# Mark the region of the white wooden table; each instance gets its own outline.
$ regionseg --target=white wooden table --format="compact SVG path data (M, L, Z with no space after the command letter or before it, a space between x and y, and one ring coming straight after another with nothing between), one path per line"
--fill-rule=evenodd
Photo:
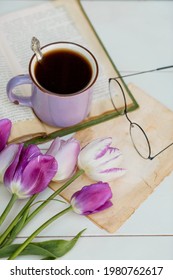
M61 259L67 260L113 259L173 259L173 220L172 216L173 210L173 173L160 184L154 192L124 224L115 234L110 234L100 229L85 217L70 213L55 222L41 233L36 241L71 237L77 234L82 228L88 228L78 242L74 249ZM83 7L104 44L112 59L122 75L128 73L150 69L173 64L173 1L90 1L82 1ZM173 111L173 70L169 69L166 71L162 71L150 74L126 78L126 82L132 82L143 89L168 107ZM32 222L21 232L17 242L23 242L26 237L41 223L56 212L54 211L60 209L63 205L52 202ZM0 14L4 14L16 10L35 5L42 1L0 1ZM1 212L9 199L9 195L1 186L0 191L0 210ZM52 192L50 189L40 196L44 198ZM19 207L23 204L21 202L15 207ZM41 146L45 150L47 145ZM10 214L9 218L14 215ZM169 151L173 153L173 149Z

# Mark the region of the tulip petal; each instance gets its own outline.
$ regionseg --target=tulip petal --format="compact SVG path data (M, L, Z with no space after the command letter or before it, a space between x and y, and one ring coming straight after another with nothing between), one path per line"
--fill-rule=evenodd
M92 169L86 171L86 175L93 180L96 181L100 180L105 181L112 181L125 174L127 170L123 168L118 168L114 167L114 168L105 169L99 170L101 169L96 169L92 170Z
M110 137L106 138L97 139L91 142L84 147L81 151L78 158L78 166L83 169L90 163L92 164L94 162L104 156L104 155L107 151L109 147L112 142L112 138Z
M102 158L103 158L104 162L111 161L109 160L117 159L121 154L120 150L118 148L110 147L107 149L107 151Z
M94 213L102 211L114 205L113 204L109 199L108 201L106 201L103 205L98 208L97 207L97 211L96 209Z
M16 169L17 166L19 161L20 156L23 146L23 144L13 144L15 145L13 153L14 153L13 156L13 160L12 162L6 170L4 176L4 183L7 188L10 186L11 182L13 179ZM10 149L8 145L7 147L9 149ZM5 148L4 152L6 150Z
M109 168L111 169L106 169L101 171L99 177L98 175L99 179L101 176L102 180L106 180L111 181L116 179L122 176L126 173L127 170L124 168Z
M49 148L46 153L46 154L51 155L53 155L55 157L59 149L60 149L62 139L61 141L60 137L56 137L58 138L55 138L53 142L51 144Z
M97 159L101 158L106 154L109 147L112 142L112 138L111 137L107 138L103 138L92 142L95 142L91 144L97 145L98 150L95 150L96 154L95 152L95 159Z
M52 156L44 155L39 155L39 156L31 160L28 164L24 170L22 174L21 183L20 189L18 194L19 198L24 198L43 191L48 185L56 173L57 171L57 162Z
M79 141L73 138L68 139L70 140L64 141L66 140L60 140L59 138L54 141L49 149L46 154L51 155L53 155L56 159L58 163L58 171L57 173L53 179L53 181L60 181L65 180L72 176L76 169L78 156L80 151L80 146Z
M103 211L104 210L112 206L114 204L110 201L106 201L105 203L93 211L87 211L84 213L82 214L84 215L88 215Z
M6 171L11 164L15 158L15 157L18 153L20 149L20 145L16 144L13 144L9 145L4 149L1 151L0 156L0 182L3 182L4 175Z
M120 150L116 148L110 147L109 147L103 157L98 160L95 164L97 166L98 166L102 167L104 164L104 169L105 167L108 168L113 166L117 166L121 163L122 159L122 156Z
M76 213L86 215L98 212L111 206L113 204L111 203L105 203L108 201L112 198L112 194L111 189L108 183L98 182L99 183L92 184L88 186L84 186L81 190L73 194L72 198L71 199L71 204L73 208L73 209Z
M81 151L78 158L78 164L79 168L83 169L88 177L93 180L98 181L102 180L103 181L111 181L118 177L123 175L124 174L126 170L123 168L118 168L119 165L122 160L122 156L120 150L116 148L110 146L112 142L112 137L107 137L109 138L96 139L98 140L93 141L84 147Z
M18 163L15 174L13 178L14 181L18 181L21 176L22 173L25 168L30 161L34 158L40 155L41 153L39 148L35 145L29 145L29 146L25 148L24 146L22 150L23 151L21 151L19 163Z
M10 120L8 119L1 119L0 122L0 150L1 152L4 148L8 140L11 130L12 124Z

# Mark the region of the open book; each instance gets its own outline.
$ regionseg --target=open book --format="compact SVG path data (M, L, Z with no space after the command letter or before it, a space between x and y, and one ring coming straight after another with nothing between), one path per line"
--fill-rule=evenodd
M7 118L11 119L13 126L10 141L25 141L39 136L44 138L48 136L50 139L56 136L62 136L75 131L100 122L107 120L116 116L116 113L111 103L108 88L108 78L119 76L117 69L113 64L86 15L79 1L75 0L68 1L64 0L54 0L36 6L0 17L0 40L1 38L0 53L1 58L0 67L0 118ZM73 127L65 128L50 127L41 122L35 115L31 109L27 107L13 104L8 99L6 92L6 85L9 79L16 75L28 73L28 66L30 58L33 54L30 48L31 38L34 36L38 37L42 46L52 42L61 41L70 41L78 43L88 48L93 53L97 60L99 65L99 75L94 90L91 112L85 121ZM122 79L121 82L126 91L128 107L133 111L138 105ZM21 86L19 94L30 94L30 88L27 86Z

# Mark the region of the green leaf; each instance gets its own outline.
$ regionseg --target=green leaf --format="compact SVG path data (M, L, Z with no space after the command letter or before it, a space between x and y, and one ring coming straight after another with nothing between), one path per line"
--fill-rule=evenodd
M66 253L72 249L78 240L79 238L85 230L85 229L80 232L71 240L70 241L66 240L57 240L47 241L40 243L33 243L36 245L49 251L57 257L57 258L62 256L66 254Z
M32 255L43 256L45 261L46 260L55 259L60 257L64 255L72 249L84 231L86 229L84 229L76 235L73 239L69 240L53 240L41 242L35 242L31 243L22 251L20 255ZM11 244L13 245L6 246L1 249L0 250L0 258L6 258L8 257L16 251L21 244Z
M46 257L42 259L40 260L55 260L57 258L55 257Z
M51 252L44 249L39 246L35 245L34 243L30 243L21 253L20 255L31 255L46 256L50 256L55 257ZM18 247L22 244L11 244L13 245L6 246L1 249L0 250L0 258L3 258L8 257L18 249Z

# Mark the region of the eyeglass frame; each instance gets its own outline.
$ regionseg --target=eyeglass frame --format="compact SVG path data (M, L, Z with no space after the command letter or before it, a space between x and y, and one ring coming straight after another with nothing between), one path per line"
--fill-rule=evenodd
M126 119L129 121L130 125L130 134L133 145L138 154L144 159L147 159L152 160L171 146L173 145L173 143L170 144L163 149L157 153L155 155L151 156L152 150L151 152L151 147L149 139L143 128L137 123L131 121L128 115L127 107L127 103L124 91L122 86L118 80L116 80L122 78L126 77L133 76L146 73L163 70L168 68L172 68L173 66L173 65L169 65L171 66L167 66L149 70L145 71L138 72L122 76L119 76L115 78L109 78L108 83L109 81L109 92L112 104L114 108L120 116L121 115L125 115ZM135 144L131 133L131 129L133 126L133 125L137 126L140 129L144 136L147 144L148 144L148 157L145 157L140 153ZM122 114L118 111L115 105L111 95L110 84L113 79L119 86L124 99L124 109Z

